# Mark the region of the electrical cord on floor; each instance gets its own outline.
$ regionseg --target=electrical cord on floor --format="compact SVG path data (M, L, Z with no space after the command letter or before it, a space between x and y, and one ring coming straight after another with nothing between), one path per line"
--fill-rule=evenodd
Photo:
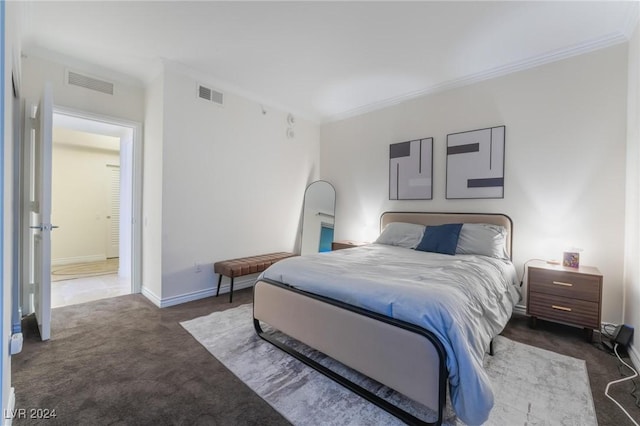
M623 364L632 371L633 371L634 375L622 378L622 379L615 380L608 383L605 389L605 395L617 405L627 416L632 422L636 426L640 426L622 406L621 404L608 394L609 388L612 384L620 383L628 380L632 380L636 377L638 377L638 374L636 370L628 364L622 360L617 351L618 343L614 344L614 352L621 363Z
M541 261L546 262L546 259L532 258L524 262L523 267L522 274L520 280L520 287L523 287L524 277L526 273L526 265L532 261Z

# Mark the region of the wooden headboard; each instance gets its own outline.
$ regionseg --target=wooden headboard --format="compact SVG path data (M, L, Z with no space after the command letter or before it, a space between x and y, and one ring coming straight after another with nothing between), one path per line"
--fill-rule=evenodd
M513 223L510 217L506 215L497 213L455 213L433 212L396 212L391 211L382 213L380 220L380 231L388 224L394 222L401 222L435 226L450 223L485 223L503 226L507 231L507 251L512 259L512 243Z

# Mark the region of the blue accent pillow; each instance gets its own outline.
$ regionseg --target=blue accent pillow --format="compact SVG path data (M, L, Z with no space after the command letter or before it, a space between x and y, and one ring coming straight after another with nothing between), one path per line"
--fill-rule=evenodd
M416 248L416 250L439 253L453 255L455 254L460 233L463 224L459 223L457 224L448 224L436 226L427 226L421 241Z

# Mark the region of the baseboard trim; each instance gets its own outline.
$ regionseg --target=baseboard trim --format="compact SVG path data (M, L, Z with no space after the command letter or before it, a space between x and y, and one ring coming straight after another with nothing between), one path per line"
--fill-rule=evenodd
M524 305L515 305L513 309L513 313L520 315L526 315L526 306Z
M217 289L206 289L167 298L161 300L160 305L161 308L173 306L208 297L214 296Z
M7 403L7 407L4 409L3 416L4 421L3 422L3 426L11 426L16 412L15 407L15 400L16 402L15 393L15 388L10 386L10 391Z
M155 305L158 307L161 307L161 299L152 291L143 285L141 288L141 294L145 296L148 299Z
M82 256L65 258L51 259L51 266L59 266L78 263L87 263L92 262L105 261L107 258L105 254L100 254L96 255Z
M196 291L166 298L161 298L146 287L142 287L141 292L146 297L153 303L160 308L163 308L177 305L209 297L215 296L217 287L217 283L215 287ZM234 280L234 291L252 287L255 282L255 277L237 280ZM220 295L229 293L230 289L230 283L221 284Z

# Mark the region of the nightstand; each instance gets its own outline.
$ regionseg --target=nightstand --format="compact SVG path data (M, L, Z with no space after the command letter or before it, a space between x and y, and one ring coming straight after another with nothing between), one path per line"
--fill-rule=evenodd
M531 318L531 324L534 328L538 318L584 327L587 333L587 340L591 341L594 328L600 331L603 276L597 268L586 266L578 268L572 268L537 261L531 263L528 268L527 313Z
M370 243L365 242L348 240L338 240L340 241L336 241L332 242L332 249L333 251L338 250L352 248L361 246L369 244Z

